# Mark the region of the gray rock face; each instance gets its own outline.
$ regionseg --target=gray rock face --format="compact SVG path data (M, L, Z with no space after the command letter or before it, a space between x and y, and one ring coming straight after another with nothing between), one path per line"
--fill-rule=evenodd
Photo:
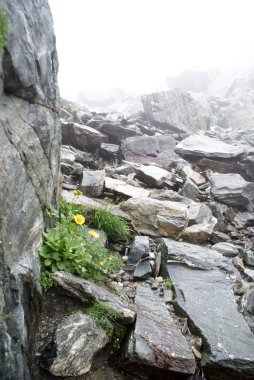
M152 273L152 270L150 262L149 257L139 261L135 269L133 274L134 280L144 280L150 277Z
M210 121L210 108L196 100L189 94L179 89L173 89L173 90L146 95L142 97L142 100L146 116L149 121L154 122L158 125L167 125L169 129L172 128L188 132L192 131L192 132L209 129Z
M182 375L185 379L184 375L193 374L196 366L194 357L185 339L180 330L168 312L163 301L154 294L151 289L140 285L137 289L135 304L137 308L137 318L134 331L131 336L126 350L123 357L122 363L124 367L128 368L128 371L142 376L146 378L174 378L174 375Z
M46 204L55 204L58 197L58 188L60 128L56 112L58 91L56 79L58 65L50 10L47 1L14 0L10 1L0 0L0 4L7 12L9 25L8 42L0 63L0 171L1 175L0 186L0 209L1 219L0 234L1 238L0 251L0 378L4 380L28 380L33 378L34 348L34 337L37 326L40 295L40 287L38 281L40 269L38 250L41 245L44 226L43 217L43 210Z
M178 157L174 150L176 144L176 140L170 136L139 136L135 137L131 137L126 139L121 142L121 148L124 159L128 161L139 163L146 163L144 162L157 163L162 165L170 159Z
M104 183L105 177L105 170L95 170L84 169L83 171L83 175L82 180L80 185L80 189L87 195L93 197L97 197L101 195L103 190Z
M245 181L240 174L229 173L228 174L215 173L211 175L210 180L212 186L211 191L215 199L226 204L230 206L245 206L253 209L254 199L254 183Z
M100 156L106 159L111 160L115 160L118 158L120 149L119 145L113 144L102 143L100 147L99 152Z
M53 25L51 13L48 4L45 0L38 0L36 4L31 1L22 0L20 1L16 0L11 2L4 0L0 0L0 6L7 10L9 28L8 43L2 60L2 64L4 75L4 91L26 100L32 103L40 104L55 109L57 105L59 93L58 92L57 81L58 61L55 46L55 38L53 30Z
M180 192L180 196L181 195L188 198L193 200L196 199L199 193L199 189L195 184L193 181L188 178L185 181L183 186Z
M93 151L101 146L101 144L107 140L107 137L100 132L95 129L88 126L82 125L77 123L73 123L61 122L62 132L62 140L63 144L74 146L72 147L82 150L86 150Z
M108 123L103 123L99 125L98 129L104 134L109 135L114 142L118 143L123 139L134 136L141 135L141 132L138 127L134 126L130 126L128 125L124 127L124 126L119 125L119 123L112 123L106 122Z
M108 343L109 338L104 330L97 326L90 316L80 313L76 313L64 319L62 323L57 328L53 340L43 351L41 359L41 366L46 369L55 376L67 377L70 376L79 376L89 372L94 355L104 347Z
M82 279L81 278L68 273L62 272L56 272L51 275L55 282L65 290L67 294L85 303L90 302L93 300L97 300L105 303L117 312L122 323L127 325L132 323L135 319L135 312L131 309L129 304L116 295L105 288L98 285L88 280Z

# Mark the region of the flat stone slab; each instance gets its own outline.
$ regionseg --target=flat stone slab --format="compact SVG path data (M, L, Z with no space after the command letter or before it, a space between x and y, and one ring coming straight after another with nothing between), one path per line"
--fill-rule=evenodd
M140 187L136 187L128 184L124 181L108 177L106 177L105 180L105 188L108 190L114 191L118 193L126 196L132 198L132 197L136 198L141 197L149 197L151 191Z
M178 242L174 240L165 238L161 238L156 240L157 247L157 251L160 251L162 255L164 263L168 261L173 261L178 262L188 267L193 268L207 270L215 269L220 268L229 273L233 273L233 267L229 259L225 257L220 253L216 251L209 248L189 243L183 242Z
M52 277L55 283L61 287L70 296L80 300L85 303L88 303L95 300L106 303L106 304L117 312L122 323L127 325L133 323L136 315L134 310L130 306L128 302L122 299L115 294L111 292L107 288L98 285L86 279L81 278L72 274L58 271L52 274Z
M188 318L193 331L203 339L203 353L201 363L205 375L209 379L216 380L222 379L231 380L254 379L254 337L249 328L242 314L238 312L235 298L232 291L232 281L223 273L218 270L200 270L178 264L168 265L168 271L176 292L176 296L175 307L176 311Z
M237 157L244 153L244 149L241 147L228 144L218 139L203 135L193 134L182 141L175 147L175 152L181 155L188 155L197 157L216 158L230 158Z
M136 177L152 188L162 188L164 185L166 180L170 177L170 173L168 171L157 166L151 165L143 165L137 169L136 173Z
M188 375L194 373L196 365L194 357L185 338L171 316L166 308L165 303L148 287L140 285L137 288L135 303L137 310L137 317L134 331L131 336L123 358L123 365L127 368L129 372L143 376L150 376L149 378L157 378L163 374L169 376L166 378L173 378L174 374Z

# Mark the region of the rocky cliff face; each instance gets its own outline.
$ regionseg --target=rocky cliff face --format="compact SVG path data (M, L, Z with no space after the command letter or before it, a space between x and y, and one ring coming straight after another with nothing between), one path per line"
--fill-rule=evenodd
M57 101L58 97L57 76L58 65L52 19L47 0L0 0L0 7L5 9L8 15L9 32L7 45L0 60L0 363L1 361L0 378L5 380L34 378L31 374L33 347L33 335L35 330L40 296L39 278L40 268L38 252L44 227L43 212L45 205L57 202L60 132L57 112Z

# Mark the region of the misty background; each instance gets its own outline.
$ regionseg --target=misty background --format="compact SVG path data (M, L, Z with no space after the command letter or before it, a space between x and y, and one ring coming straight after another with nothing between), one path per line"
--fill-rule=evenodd
M254 56L254 29L253 24L254 0L114 0L49 0L54 20L60 66L59 75L59 84L62 97L74 101L80 101L91 105L104 102L108 99L116 99L120 101L131 95L134 99L145 93L160 91L179 86L188 91L207 91L212 94L223 95L235 77L245 75L253 70Z

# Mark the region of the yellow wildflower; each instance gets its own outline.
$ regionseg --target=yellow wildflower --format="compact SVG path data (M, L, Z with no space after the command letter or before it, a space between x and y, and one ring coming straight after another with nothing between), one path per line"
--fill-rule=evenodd
M76 190L72 193L75 195L83 195L83 192L79 190Z
M109 257L109 261L112 261L112 257Z
M98 238L99 237L99 233L95 232L97 231L91 230L88 232L92 237Z
M101 260L99 264L101 265L99 266L104 266L104 262L102 261Z
M79 225L83 225L85 223L85 219L83 215L78 214L74 216L75 223Z

